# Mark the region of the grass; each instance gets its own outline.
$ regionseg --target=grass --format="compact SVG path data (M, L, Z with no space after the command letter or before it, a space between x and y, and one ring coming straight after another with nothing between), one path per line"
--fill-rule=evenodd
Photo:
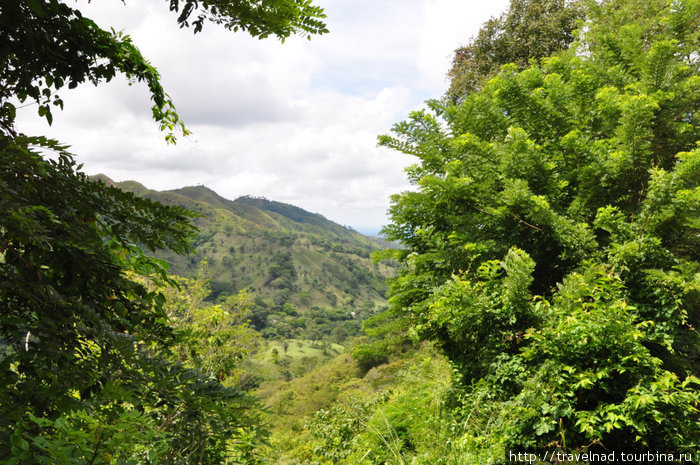
M357 433L357 444L337 445L346 448L352 453L343 463L389 463L398 465L410 463L431 464L429 459L444 455L446 460L440 463L461 463L459 457L447 457L456 453L456 447L443 442L450 433L446 431L447 419L441 412L442 400L451 383L451 371L445 358L429 347L424 346L416 351L394 357L389 363L374 368L364 375L348 353L343 353L301 377L290 380L265 383L255 393L264 400L269 412L268 420L271 431L269 455L270 463L285 465L317 462L318 458L313 451L319 440L309 428L308 420L320 409L331 410L336 406L350 406L358 399L370 399L378 395L380 400L361 416L360 429ZM347 407L348 422L353 419L352 408Z
M254 374L262 382L274 382L303 376L329 360L345 352L345 348L341 345L332 343L299 339L288 339L283 341L274 340L268 342L265 348L261 350L252 358L245 361L243 366L244 370Z

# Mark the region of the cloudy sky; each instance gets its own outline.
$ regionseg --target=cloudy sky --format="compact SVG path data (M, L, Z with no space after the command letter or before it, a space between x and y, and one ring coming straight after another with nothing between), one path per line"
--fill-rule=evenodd
M150 101L145 86L118 79L95 88L89 84L64 93L65 111L55 114L52 128L37 117L35 105L18 110L18 128L28 134L46 134L70 145L88 174L104 173L118 181L134 179L157 191L202 183L229 199L248 194L294 204L366 233L374 233L386 222L390 195L409 188L402 168L415 161L408 156L376 146L377 136L386 132L429 98L439 97L445 90L452 49L466 42L489 17L502 13L508 0L315 0L326 12L330 33L307 40L295 37L282 44L272 37L261 41L208 24L200 35L178 27L164 0L101 1L89 3L78 0L81 10L103 27L125 31L162 75L162 82L193 135L179 140L176 146L167 145L150 116Z

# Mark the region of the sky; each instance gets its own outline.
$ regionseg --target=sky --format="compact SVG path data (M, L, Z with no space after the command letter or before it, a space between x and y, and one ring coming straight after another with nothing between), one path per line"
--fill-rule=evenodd
M452 51L475 35L483 22L505 10L508 0L317 0L313 3L325 9L329 33L307 40L296 36L281 43L275 38L259 40L208 23L199 35L178 27L164 0L96 1L77 0L78 9L104 27L127 33L162 76L162 83L192 135L170 146L151 118L150 99L145 85L117 78L96 87L89 84L61 92L66 109L55 113L51 128L37 114L36 105L18 109L17 128L24 133L47 135L69 145L87 174L103 173L116 181L135 180L152 189L163 190L202 184L231 200L243 195L261 196L295 205L367 234L375 234L386 223L391 194L410 189L403 169L417 160L407 155L377 146L377 136L389 133L393 124L402 121L428 98L438 98L445 92Z

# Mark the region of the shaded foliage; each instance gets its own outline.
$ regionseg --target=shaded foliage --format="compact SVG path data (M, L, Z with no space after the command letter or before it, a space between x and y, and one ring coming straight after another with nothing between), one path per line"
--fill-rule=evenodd
M25 463L45 463L50 458L69 463L101 459L95 463L110 463L110 455L143 463L220 462L226 452L228 438L253 423L252 401L236 389L226 388L200 370L169 361L168 349L181 338L170 328L162 293L149 289L133 277L146 275L163 283L170 283L164 263L145 255L140 248L168 247L184 254L194 231L183 208L164 206L86 179L65 149L45 139L2 138L0 209L0 335L0 419L0 457ZM45 160L34 151L36 146L56 152L56 160Z

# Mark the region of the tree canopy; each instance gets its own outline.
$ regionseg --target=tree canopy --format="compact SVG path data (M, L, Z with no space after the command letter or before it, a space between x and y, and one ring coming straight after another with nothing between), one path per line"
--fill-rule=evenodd
M568 49L523 70L511 63L479 90L466 94L459 105L432 100L428 110L414 112L379 143L418 158L406 171L416 189L393 196L387 238L403 242L407 249L396 252L406 269L393 285L392 308L414 334L437 342L457 368L464 392L461 407L470 424L467 439L502 456L503 448L580 450L585 449L689 451L700 442L698 415L700 265L700 157L697 107L700 90L698 51L700 4L694 0L608 0L588 5L588 18L577 41Z
M492 18L484 24L475 37L466 45L455 50L452 66L448 73L450 85L446 95L452 101L459 102L470 93L481 89L486 80L495 76L503 65L514 62L520 70L526 68L531 60L539 60L567 48L574 38L573 33L585 17L583 3L578 0L512 0L507 11L497 18Z

